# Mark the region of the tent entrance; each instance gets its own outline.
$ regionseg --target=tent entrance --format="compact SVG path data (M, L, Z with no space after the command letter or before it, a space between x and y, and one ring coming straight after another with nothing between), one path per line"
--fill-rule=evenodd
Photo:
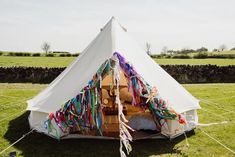
M124 74L122 70L119 71L120 76L119 89L119 95L121 103L123 106L123 113L128 121L128 125L134 129L136 131L129 133L132 135L133 139L140 139L155 135L159 133L156 128L156 124L155 123L152 115L148 109L143 110L140 106L134 106L132 103L132 95L130 91L128 89L128 84L127 79ZM102 95L103 109L104 119L103 136L119 138L119 134L120 130L119 128L118 111L118 105L115 101L117 94L116 88L116 84L113 80L113 75L111 72L109 75L105 76L102 82Z

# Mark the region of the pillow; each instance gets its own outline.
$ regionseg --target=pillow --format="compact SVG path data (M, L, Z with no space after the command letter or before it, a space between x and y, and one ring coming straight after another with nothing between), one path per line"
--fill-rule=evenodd
M135 114L132 116L131 117L128 123L129 126L135 130L156 130L156 125L153 119L151 114L149 113L137 113L139 114Z

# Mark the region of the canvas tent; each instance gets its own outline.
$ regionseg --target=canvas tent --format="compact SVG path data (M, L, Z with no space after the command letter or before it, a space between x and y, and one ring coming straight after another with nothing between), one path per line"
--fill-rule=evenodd
M100 68L109 60L114 60L121 56L126 60L125 64L133 66L135 71L139 78L144 80L148 86L157 88L157 91L161 96L174 111L184 116L187 122L187 124L182 127L177 120L165 120L158 135L163 135L172 138L181 134L185 131L188 131L196 127L198 119L196 110L200 108L199 101L195 98L187 91L173 78L166 72L154 61L147 54L128 34L127 30L119 24L115 18L111 18L111 20L104 26L96 37L73 63L69 66L45 89L32 99L28 101L28 106L27 110L31 110L29 118L30 127L35 128L39 132L52 136L44 126L44 122L48 119L48 115L60 109L63 104L69 100L72 100L79 93L81 93ZM129 85L127 80L126 82L126 77L125 69L119 68L118 75L120 82L115 81L112 76L115 72L104 76L102 79L102 85L100 85L100 89L102 89L102 102L105 103L105 94L107 97L106 103L111 102L107 99L113 96L112 94L116 96L118 94L123 104L122 98L130 101L132 93L124 87ZM52 122L55 130L59 132L59 136L64 138L83 137L91 137L89 134L84 135L78 134L66 134L66 136L61 136L63 134L58 126L56 126L55 122ZM140 113L141 109L137 110L131 105L126 105L122 111L123 112L127 110L126 116L129 117L128 108L133 112ZM111 94L109 89L104 89L109 87L110 82L114 83L115 89ZM107 117L103 119L106 121L111 121L115 119L108 119ZM117 123L120 123L120 117L116 117ZM93 137L100 138L105 138L105 136L92 136ZM118 106L118 113L120 113L120 106ZM136 117L133 122L139 120ZM132 125L136 128L137 123ZM121 86L118 88L116 90L116 86ZM137 115L133 114L132 118ZM150 136L154 138L158 136Z

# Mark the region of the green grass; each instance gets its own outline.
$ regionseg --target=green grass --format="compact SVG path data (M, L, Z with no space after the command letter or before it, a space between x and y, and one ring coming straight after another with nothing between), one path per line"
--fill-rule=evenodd
M155 59L155 60L158 64L167 65L178 65L182 64L197 65L204 65L208 64L221 66L234 65L235 65L235 59Z
M209 52L212 54L235 54L235 50L231 50L233 51L229 51L215 52Z
M42 67L64 67L69 65L75 58L76 57L20 57L4 56L0 56L0 66L6 67L15 66L25 66Z
M75 58L76 57L18 57L4 56L0 56L0 66L4 67L19 66L24 66L43 67L64 67L69 65ZM235 65L235 59L155 59L156 62L160 64L166 65L167 64L183 64L198 65L202 65L209 64L221 66L231 65Z
M215 54L220 55L221 54L222 55L226 54L227 55L231 55L235 54L235 50L230 51L232 50L230 50L226 50L228 51L216 52L204 52L210 54L211 55ZM193 55L200 53L198 52L192 52L194 53L188 53L188 55L192 56L190 57L195 56Z
M206 123L227 121L227 124L219 125L215 125L204 127L200 126L200 128L232 149L235 150L235 99L235 83L231 84L196 84L184 85L194 96L200 99L204 99L218 103L214 106L201 103L202 109L198 111L200 123ZM76 156L119 156L118 147L119 149L119 142L111 140L92 140L78 139L58 141L44 135L37 133L32 133L24 138L21 142L10 148L3 156L8 156L9 151L17 151L17 156L32 157L38 157L45 156L54 157L67 156L71 157ZM26 107L25 101L35 95L41 90L46 87L46 85L34 84L8 84L0 83L0 151L2 150L19 138L25 133L29 131L27 118L28 114L27 112L22 112ZM188 134L189 147L186 146L186 142L183 136L181 136L171 141L167 140L143 140L132 142L133 150L129 156L137 156L141 157L146 156L203 156L207 157L212 156L232 156L232 154L209 138L198 129L195 129L195 133ZM11 114L16 114L11 117L7 118Z

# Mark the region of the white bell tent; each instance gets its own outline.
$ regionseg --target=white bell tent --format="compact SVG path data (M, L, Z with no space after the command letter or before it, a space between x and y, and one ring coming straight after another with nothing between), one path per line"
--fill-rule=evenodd
M198 122L198 118L196 110L200 108L198 100L194 97L181 85L156 63L129 35L126 29L119 24L116 19L112 17L110 21L102 28L96 37L73 63L69 66L45 89L32 99L28 101L28 106L27 110L31 111L29 118L30 127L35 128L39 132L52 136L44 126L43 123L48 119L48 115L58 110L67 101L72 99L86 87L88 83L94 76L102 65L108 60L113 57L114 53L117 52L132 66L133 66L136 72L149 86L157 88L157 91L162 98L167 101L168 107L173 109L176 113L184 115L187 122L182 128L178 120L165 120L158 135L163 135L166 137L173 138L196 127ZM127 111L127 120L135 119L129 124L136 130L141 130L141 126L142 124L137 121L143 121L143 123L148 123L153 128L154 123L149 122L145 119L141 119L141 117L146 117L146 112L140 117L136 116L137 114L132 115L128 113L128 109L132 109L134 112L133 105L126 105ZM59 133L61 138L80 137L109 138L104 135L102 136L93 136L93 134L66 134L62 133L59 127L53 122L54 127ZM121 87L119 91L114 91L120 95L121 102L124 103L125 95L121 91ZM123 84L123 86L128 85L125 82L125 75L121 74L119 79L124 81L124 84L121 80L119 85ZM103 91L103 100L105 96L110 97L109 92L107 92ZM105 115L104 121L114 120ZM103 80L108 80L112 83L112 77L110 80L107 75ZM139 113L143 110L139 110L135 113ZM102 101L107 104L108 101ZM152 138L157 136L151 136ZM132 94L125 92L130 95Z

